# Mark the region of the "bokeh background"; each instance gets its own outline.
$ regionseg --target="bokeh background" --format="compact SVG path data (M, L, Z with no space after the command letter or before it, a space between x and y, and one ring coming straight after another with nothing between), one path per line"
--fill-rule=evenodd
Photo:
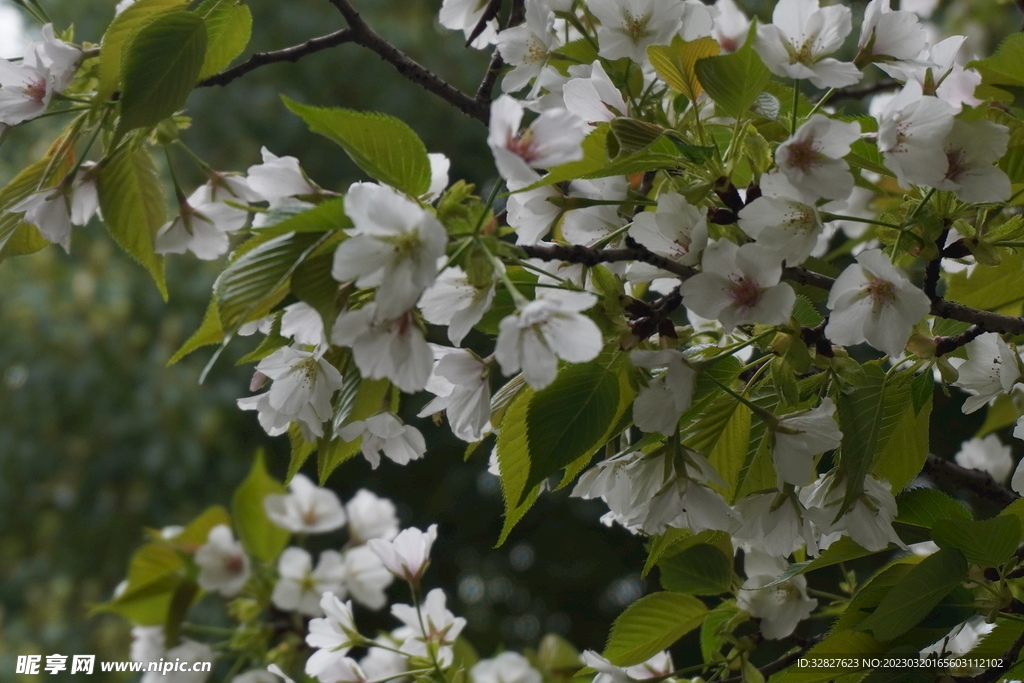
M201 387L197 381L210 349L167 368L167 359L198 325L218 267L183 256L169 259L170 302L163 302L145 272L119 251L96 222L75 234L70 256L57 248L0 263L0 682L13 681L16 654L93 653L106 660L127 659L130 626L116 615L89 615L89 606L109 598L146 528L185 523L208 505L228 503L258 447L266 447L270 469L281 477L287 464L288 443L266 437L251 414L237 410L234 399L246 395L251 366L234 367L253 341L237 341ZM361 486L397 501L404 525L441 525L428 583L447 589L455 612L469 618L468 636L480 652L533 646L546 631L564 634L581 647L600 648L614 615L657 583L638 576L646 553L640 540L599 523L603 505L568 499L564 493L545 496L501 548L493 549L501 527L501 498L497 479L487 473L485 453L464 463L464 447L426 420L416 421L431 445L426 459L402 468L387 462L374 472L359 458L336 470L329 483L346 500ZM310 175L326 188L342 190L360 175L340 149L309 133L280 103L281 92L306 103L388 112L411 124L432 151L445 152L453 161L452 175L488 187L495 176L483 128L398 76L390 67L357 46L343 46L294 63L264 67L225 88L200 89L188 102L195 123L185 134L186 142L217 169L242 171L259 160L260 147L299 157ZM440 0L366 0L356 3L379 33L462 89L472 92L486 67L487 55L464 49L461 35L445 31L435 22ZM255 19L250 51L278 49L343 27L342 19L325 0L249 0ZM1020 26L1020 15L1011 1L940 2L933 16L948 31L968 34L979 54ZM113 15L114 0L40 0L60 29L73 23L77 40L97 42ZM45 150L60 124L45 118L10 131L0 146L0 184ZM949 457L967 429L956 397L951 402L938 395L932 451ZM0 0L0 56L20 56L23 42L39 32L8 0ZM740 6L767 19L773 2L739 1ZM419 405L411 401L405 412L411 417ZM914 0L914 8L937 3Z

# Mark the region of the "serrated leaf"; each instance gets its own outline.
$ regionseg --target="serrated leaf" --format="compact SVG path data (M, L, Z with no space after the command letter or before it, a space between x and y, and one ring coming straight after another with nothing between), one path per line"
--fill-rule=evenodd
M296 269L291 278L291 292L300 300L308 304L318 311L323 322L325 330L330 330L337 315L336 299L338 292L339 284L331 275L333 260L333 254L325 254L320 256L312 256L301 263Z
M288 470L286 475L285 484L290 483L292 479L305 463L308 458L316 449L316 445L305 441L297 424L293 422L289 425L288 434L291 449Z
M610 133L609 140L613 137L616 141L618 149L618 154L609 154L610 158L620 154L629 155L647 148L660 137L664 129L659 126L627 117L618 117L609 122Z
M216 74L229 65L248 45L252 30L252 14L248 7L239 0L206 0L194 12L206 21L208 38L206 52L199 76L200 80Z
M155 236L166 220L166 203L160 177L151 155L144 147L125 144L99 170L97 181L100 208L108 230L115 241L133 258L148 270L165 300L168 296L164 274L164 260L154 250Z
M859 589L846 608L832 626L835 631L853 630L872 613L888 592L908 574L916 565L905 563L898 563L885 568Z
M534 392L527 386L522 388L505 412L500 428L496 445L502 490L505 503L505 528L499 541L500 546L515 523L525 512L524 506L535 501L536 496L528 490L527 483L530 473L530 450L526 427L528 407Z
M756 102L771 78L771 73L753 48L752 34L746 41L743 47L730 54L708 57L695 63L695 72L697 79L716 105L720 114L733 118L738 119Z
M720 47L717 41L709 37L704 37L691 41L685 41L677 34L669 45L653 45L647 48L647 54L652 66L667 84L693 102L705 91L695 72L695 66L700 60L718 55Z
M708 461L728 484L725 489L712 483L712 487L718 489L727 500L732 499L740 483L740 474L745 462L751 440L751 423L752 413L750 408L738 402L730 418L723 428L721 434L708 454Z
M870 471L872 475L889 483L893 492L899 492L919 475L929 454L929 432L932 403L930 394L919 411L915 407L911 390L911 400L903 412L882 449L875 458ZM926 372L922 375L931 377L931 372ZM891 398L888 394L886 400Z
M944 493L935 489L923 488L914 488L904 492L897 497L898 513L895 521L925 528L932 529L937 521L950 518L967 520L971 520L971 513L963 504Z
M893 640L913 628L955 588L959 586L967 577L968 564L963 554L958 549L944 548L926 558L893 587L880 602L877 609L859 625L859 629L872 631L876 639L883 641Z
M673 555L659 563L661 585L665 590L695 595L717 595L728 591L731 585L733 575L731 558L727 558L718 548L705 544L699 544Z
M973 68L981 74L982 80L976 91L978 97L995 99L1009 102L1014 106L1019 108L1024 106L1021 96L1024 90L1024 35L1010 34L989 58L969 62L966 68Z
M731 634L730 626L744 613L732 599L721 603L708 613L701 625L700 643L703 662L722 661L724 658L720 651L729 641L726 636Z
M274 560L287 545L290 535L286 530L273 523L266 514L264 506L264 498L270 494L281 494L285 492L284 486L269 475L265 467L263 451L257 451L252 467L247 477L234 492L232 503L233 516L236 522L238 536L244 548L255 558L267 562Z
M805 658L824 657L840 663L838 656L862 663L869 658L886 652L889 648L867 634L853 631L841 631L832 633L801 656ZM834 667L800 667L795 664L769 678L769 683L824 683L834 681L838 682L841 675L853 672L867 670L866 665L848 668Z
M198 329L190 336L167 362L168 367L175 364L194 351L208 345L220 344L224 338L224 333L216 303L216 298L212 297L208 305Z
M341 108L323 108L304 105L282 96L285 105L304 120L310 130L326 137L339 144L359 167L372 177L412 196L424 194L429 188L431 176L430 164L424 144L409 126L397 118L379 113L360 112Z
M531 488L559 470L598 447L610 424L614 424L620 396L618 374L610 370L601 363L594 362L565 366L550 386L533 394L527 410L526 425L530 465L525 488Z
M793 315L801 325L808 327L815 327L821 323L824 319L816 309L811 301L804 295L798 295L793 310Z
M166 621L174 594L184 577L184 562L179 554L171 545L164 543L148 543L137 550L132 557L126 578L127 586L116 598L94 607L91 612L115 612L141 626L162 626Z
M198 15L185 11L172 11L159 16L136 33L123 56L120 131L155 125L173 114L184 105L199 77L207 47L207 30L204 20Z
M134 37L140 30L163 14L180 9L188 4L189 0L138 0L114 18L103 37L100 49L100 61L98 93L99 99L106 100L121 87L122 55Z
M312 233L294 233L290 232L278 236L245 253L227 267L214 284L214 293L223 329L233 333L241 324L264 317L288 293L288 280L295 269L325 236Z
M645 596L629 606L615 621L603 656L616 666L625 667L642 663L655 654L669 647L685 635L699 626L708 612L706 606L697 598L677 593L661 592Z
M0 258L15 254L10 252L29 253L22 249L11 249L21 240L38 245L38 240L42 240L36 227L24 222L22 213L9 213L10 208L36 191L56 185L70 169L72 148L58 138L43 158L22 169L0 192ZM50 244L43 239L43 245Z
M231 517L226 508L220 505L215 505L209 507L189 523L182 532L173 538L174 543L183 547L186 551L191 552L207 542L210 530L219 525L231 526Z
M1016 251L1004 255L999 266L977 265L968 275L966 271L949 275L946 298L974 308L992 311L1000 311L1012 305L1018 305L1024 298L1024 252Z
M954 548L960 550L969 562L985 567L996 567L1008 560L1021 541L1021 525L1017 517L1010 515L985 520L947 519L937 521L932 530L932 540L942 548Z

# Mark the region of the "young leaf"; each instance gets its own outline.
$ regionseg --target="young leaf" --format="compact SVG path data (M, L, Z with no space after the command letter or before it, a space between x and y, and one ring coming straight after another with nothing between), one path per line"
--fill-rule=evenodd
M978 97L1007 101L1017 108L1024 108L1024 35L1012 34L999 45L994 54L985 59L970 62L965 66L976 70L982 75L982 81L976 92Z
M207 42L207 30L204 20L198 15L185 11L172 11L158 17L136 33L124 54L120 131L155 125L175 112L184 105L198 79L206 52Z
M677 34L670 45L652 45L646 50L652 66L667 84L693 102L701 95L704 89L695 72L695 66L700 60L718 55L720 47L717 41L709 37L704 37L691 41L685 41Z
M138 0L114 18L103 37L100 49L100 72L98 90L99 99L106 100L121 87L123 54L135 35L143 28L163 14L179 9L187 5L189 0Z
M738 119L756 102L772 75L753 48L753 40L748 39L742 48L730 54L708 57L695 63L694 68L696 76L701 85L715 103L720 114Z
M220 344L224 338L224 333L215 297L212 296L199 327L184 343L167 362L168 367L175 364L194 351L208 345Z
M708 612L706 607L698 598L678 593L660 592L645 596L628 607L615 621L603 656L616 666L625 667L642 663L655 654L669 647L686 634L699 626Z
M251 555L260 560L269 562L275 559L287 545L289 538L288 531L274 524L267 515L264 508L264 499L269 494L278 494L286 492L284 486L270 476L265 467L263 452L257 451L250 473L235 491L232 502L233 517L236 521L238 536L244 547Z
M184 562L178 552L167 543L148 543L137 550L130 561L125 590L112 600L94 607L92 612L114 612L141 626L163 626L169 613L174 594L183 579Z
M166 203L159 175L151 156L144 147L126 144L100 169L97 180L100 207L109 232L116 242L131 256L148 270L165 300L167 296L163 259L154 252L155 235L166 219Z
M929 451L929 429L932 403L930 395L918 413L912 401L906 407L885 444L875 459L870 471L876 478L887 480L894 492L899 492L921 472ZM922 374L930 377L930 373ZM887 400L893 397L889 394Z
M659 563L661 585L665 590L695 595L718 595L729 590L733 577L731 558L727 558L719 549L711 545L699 544L671 556Z
M239 0L206 0L194 11L206 21L208 37L206 52L199 78L201 80L214 75L229 65L248 45L252 30L252 14L248 7Z
M536 496L528 494L527 482L531 468L531 457L530 446L527 435L527 410L534 393L530 387L523 387L506 410L501 423L496 445L502 490L505 503L505 526L511 531L510 520L515 518L516 522L525 512L526 505L534 502ZM501 541L508 535L503 532Z
M968 565L964 556L958 549L944 548L925 559L892 588L881 601L877 609L859 625L859 630L870 630L879 641L887 641L895 639L915 626L955 588L967 578Z
M285 105L302 119L312 131L328 138L339 144L359 167L372 177L412 196L419 196L429 189L431 174L430 165L425 146L418 136L407 124L389 115L338 108L324 108L304 105L282 96Z

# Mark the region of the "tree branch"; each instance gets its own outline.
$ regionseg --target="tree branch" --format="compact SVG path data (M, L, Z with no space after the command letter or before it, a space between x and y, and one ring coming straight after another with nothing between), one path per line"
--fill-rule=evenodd
M275 51L271 51L253 54L248 60L236 66L214 75L200 82L197 87L224 86L252 71L268 64L282 62L295 62L308 55L343 44L354 41L355 34L352 29L343 29L324 36L311 39L301 44Z
M1022 634L1001 657L1002 665L991 668L973 677L964 679L963 680L973 683L993 683L999 679L1007 671L1015 665L1022 649L1024 649L1024 634Z
M845 99L858 99L866 96L897 89L901 87L900 83L894 80L887 79L861 86L853 86L845 88L840 88L835 91L831 97L832 100ZM823 91L818 99L825 94Z
M421 65L373 31L350 2L346 0L330 0L346 20L352 32L351 42L370 49L384 61L392 65L403 77L440 97L463 113L487 125L489 120L489 102L480 102L459 90Z
M558 260L592 266L602 263L629 261L639 261L647 263L672 273L684 280L698 273L696 269L675 262L653 253L642 247L630 247L615 249L598 249L577 245L518 245L530 257L550 261Z
M1000 506L1004 507L1020 498L1016 493L994 480L991 475L982 470L965 468L952 462L929 453L924 466L923 473L940 483L945 483L955 488L965 489Z

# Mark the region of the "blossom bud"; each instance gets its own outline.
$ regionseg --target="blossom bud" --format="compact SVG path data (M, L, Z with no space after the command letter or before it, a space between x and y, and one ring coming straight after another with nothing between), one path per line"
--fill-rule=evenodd
M936 340L932 337L920 334L913 334L909 339L907 346L910 351L920 358L926 359L935 357L937 345Z

